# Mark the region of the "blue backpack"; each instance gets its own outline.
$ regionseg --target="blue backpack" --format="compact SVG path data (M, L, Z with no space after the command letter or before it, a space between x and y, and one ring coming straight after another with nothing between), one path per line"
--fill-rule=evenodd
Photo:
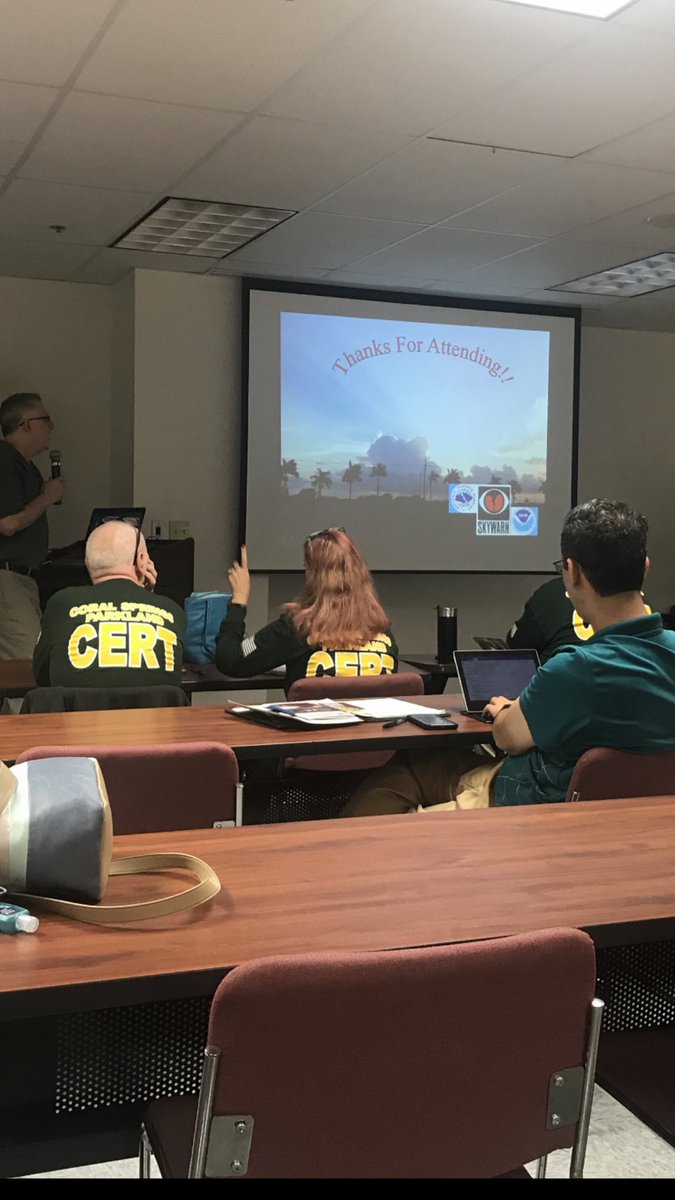
M225 617L231 600L231 593L214 592L193 592L185 601L184 605L186 617L186 632L184 646L184 663L211 663L215 661L216 640L221 624Z

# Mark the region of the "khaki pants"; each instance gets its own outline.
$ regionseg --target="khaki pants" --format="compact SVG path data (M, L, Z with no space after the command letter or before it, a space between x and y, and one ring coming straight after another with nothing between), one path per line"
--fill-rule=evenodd
M34 648L40 633L41 615L38 586L33 578L3 569L0 573L0 660L32 659Z
M417 811L485 808L489 806L492 782L504 761L483 760L470 750L459 749L442 751L400 751L390 763L374 771L354 793L341 815L346 817L403 813Z

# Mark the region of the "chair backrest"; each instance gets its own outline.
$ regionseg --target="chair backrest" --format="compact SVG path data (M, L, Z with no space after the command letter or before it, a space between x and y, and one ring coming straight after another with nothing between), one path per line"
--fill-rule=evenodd
M375 676L347 677L326 675L296 680L288 690L288 700L327 698L351 699L419 695L423 693L423 677L415 671ZM393 750L323 756L306 756L284 760L286 768L318 771L343 771L372 769L383 765L393 757Z
M580 758L575 766L566 797L566 801L578 801L629 798L635 796L675 795L675 750L655 753L640 754L611 748L599 747L586 751Z
M99 762L109 798L115 834L140 833L199 828L241 823L241 791L236 757L229 747L216 743L198 742L123 747L90 745L70 747L42 746L28 750L17 758L17 762L58 757L93 757Z
M27 692L21 706L21 713L34 713L126 709L157 707L180 707L189 705L189 699L181 687L169 685L109 688L76 688L54 687L35 688Z
M363 954L309 955L254 960L231 971L219 985L211 1005L205 1073L192 1158L201 1132L207 1133L206 1174L228 1174L233 1154L219 1141L228 1116L250 1114L253 1119L249 1177L354 1178L476 1177L501 1175L578 1140L576 1164L583 1162L602 1003L593 999L596 979L594 947L589 937L578 930L554 929L474 943ZM561 1106L575 1088L569 1071L589 1063L582 1115ZM556 1088L552 1079L559 1074L564 1082Z

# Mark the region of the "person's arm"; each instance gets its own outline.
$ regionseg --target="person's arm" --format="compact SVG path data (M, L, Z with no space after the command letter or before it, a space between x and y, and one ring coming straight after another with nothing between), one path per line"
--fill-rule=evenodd
M485 711L493 718L493 735L496 745L502 750L512 755L516 755L524 753L535 745L529 726L523 714L519 700L511 701L501 696L492 698Z
M280 617L251 636L246 637L245 624L246 607L232 601L221 627L216 643L216 664L219 672L239 678L245 678L266 672L284 664L298 652L298 640L287 618Z
M518 649L534 649L541 653L545 645L545 637L529 601L525 605L522 614L508 632L505 639L509 648Z
M545 752L555 751L586 727L593 710L593 682L583 652L575 647L562 647L549 661L540 668L517 700L512 702L502 697L495 697L486 708L493 718L493 733L496 744L511 754L522 754L534 746Z
M46 510L50 506L60 502L64 493L64 482L62 478L45 480L43 491L21 510L0 517L0 535L10 537L33 524Z
M40 634L33 653L33 672L37 686L50 686L49 671L49 660L52 643L54 620L55 598L51 598L47 603L43 615Z

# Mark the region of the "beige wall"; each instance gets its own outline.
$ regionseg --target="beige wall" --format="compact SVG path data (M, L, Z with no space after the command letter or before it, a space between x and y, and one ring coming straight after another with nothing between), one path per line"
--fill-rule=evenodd
M675 447L675 334L654 333L587 327L582 336L579 499L583 500L600 495L612 495L627 501L646 515L650 525L649 541L652 564L646 593L657 608L666 609L675 603L675 545L670 488L674 475Z
M64 471L69 491L61 507L49 509L51 545L62 545L83 537L92 506L110 503L111 366L111 289L101 286L0 277L0 399L15 391L36 391L41 394L56 426L51 445L62 450ZM35 461L45 476L50 470L47 454Z

